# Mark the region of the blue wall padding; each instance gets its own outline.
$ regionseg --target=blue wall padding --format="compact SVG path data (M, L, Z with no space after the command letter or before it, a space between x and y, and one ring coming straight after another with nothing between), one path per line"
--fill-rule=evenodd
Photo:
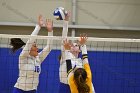
M96 91L96 93L140 93L140 53L120 52L115 52L95 51L89 51L88 53L89 59L89 63L91 67L93 79L93 83ZM15 83L18 77L18 57L21 51L22 50L17 51L16 54L12 54L8 48L0 48L0 93L12 93L12 90ZM42 71L39 78L40 82L38 88L38 93L58 93L60 84L59 81L59 67L58 56L60 55L60 51L58 50L53 50L48 56L42 64L41 67L42 67ZM64 93L68 93L65 89Z

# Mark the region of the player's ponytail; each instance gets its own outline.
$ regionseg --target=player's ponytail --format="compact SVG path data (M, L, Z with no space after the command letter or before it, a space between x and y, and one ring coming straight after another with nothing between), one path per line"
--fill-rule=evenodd
M78 68L74 73L74 79L77 86L78 92L79 93L89 93L90 89L88 85L86 83L87 74L85 70L82 68Z
M11 38L10 43L10 44L12 47L13 45L12 50L13 53L24 45L26 44L19 38Z

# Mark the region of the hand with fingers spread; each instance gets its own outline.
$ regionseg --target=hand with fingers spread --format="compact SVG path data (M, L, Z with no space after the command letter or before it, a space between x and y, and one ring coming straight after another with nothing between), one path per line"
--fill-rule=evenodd
M38 25L41 27L43 27L44 23L43 16L41 15L39 15L38 20Z
M50 19L46 19L46 25L45 23L46 28L48 31L49 32L53 31L53 21Z
M65 50L70 50L71 49L71 45L73 45L69 42L70 41L66 39L66 40L63 41L63 43Z
M79 38L78 42L80 45L84 45L87 41L88 37L87 39L87 34L80 34L80 40Z

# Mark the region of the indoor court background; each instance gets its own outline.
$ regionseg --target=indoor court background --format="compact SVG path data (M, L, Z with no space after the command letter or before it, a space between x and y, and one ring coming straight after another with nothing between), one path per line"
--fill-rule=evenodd
M139 41L140 37L140 17L139 19L140 13L140 0L27 0L29 1L23 0L0 0L0 34L26 35L30 35L33 30L37 20L38 15L41 14L46 18L54 19L54 36L61 36L62 32L62 21L56 21L53 17L53 12L56 7L62 6L67 10L71 11L71 17L69 23L69 31L68 36L74 37L78 37L80 33L86 33L90 37L107 38L111 38L112 41L108 42L107 40L101 41L95 40L87 42L89 61L93 76L93 83L96 93L140 93L140 42L135 42L135 39ZM18 73L18 57L21 50L17 52L17 53L13 55L10 53L9 38L4 38L0 37L0 93L11 93L14 85L17 79ZM58 57L60 53L59 43L54 42L54 48L49 55L45 60L42 65L42 71L40 75L40 82L38 88L38 93L58 93L60 83L59 82L59 72L58 74L59 66ZM46 28L42 28L39 35L47 36ZM113 41L116 38L126 38L129 42L122 41L118 42ZM62 91L66 93L68 91ZM42 49L42 47L39 48Z

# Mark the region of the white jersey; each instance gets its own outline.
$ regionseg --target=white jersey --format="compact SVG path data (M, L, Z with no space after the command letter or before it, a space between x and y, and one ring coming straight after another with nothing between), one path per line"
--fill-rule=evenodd
M68 84L67 71L65 59L65 55L64 51L65 53L63 46L63 44L61 46L61 52L62 56L60 61L59 74L59 78L61 83ZM71 53L71 57L72 61L71 59L73 68L75 65L76 65L80 67L82 67L83 64L81 58L77 58L72 54ZM63 38L62 43L63 43L63 39L64 41L67 37L68 29L68 21L64 21L63 25L62 38Z
M27 56L29 57L23 59L21 55L19 58L19 77L16 84L15 83L15 87L20 89L28 91L28 90L32 90L37 89L38 81L39 74L41 71L40 65L40 61L36 56L36 58L31 56Z
M64 59L61 63L60 65L59 72L60 82L65 83L63 84L68 84L68 81L67 70L65 58ZM70 57L71 56L70 60L71 58L72 68L76 68L74 67L79 68L83 68L83 63L81 58L77 58L71 53Z
M41 71L41 69L40 65L47 56L51 50L52 46L52 40L48 40L47 43L47 44L43 50L39 53L38 52L38 56L34 57L29 55L29 53L33 43L35 42L35 39L30 38L27 42L25 46L20 54L19 59L19 76L17 81L14 87L27 91L37 89L38 84L39 80L37 79L39 79L39 75ZM40 26L38 25L37 24L34 30L31 35L37 35L40 29ZM51 36L53 35L53 30L52 32L48 32L48 35Z

